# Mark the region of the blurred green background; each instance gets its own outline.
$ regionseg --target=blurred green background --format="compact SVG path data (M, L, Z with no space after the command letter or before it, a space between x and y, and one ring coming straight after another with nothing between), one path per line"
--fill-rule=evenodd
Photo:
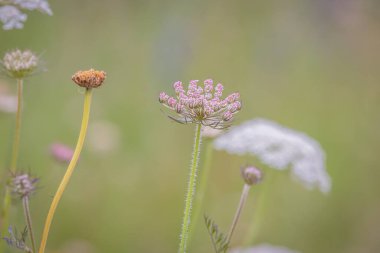
M166 0L120 1L67 0L50 2L54 15L50 17L37 12L28 12L28 19L23 30L0 31L0 53L16 48L30 49L41 54L48 71L27 80L25 84L25 101L19 166L40 177L40 188L32 200L32 213L38 239L52 197L65 170L65 166L55 163L49 156L48 150L51 143L59 141L74 147L79 130L83 98L80 90L69 79L79 69L97 68L107 71L107 80L102 88L95 90L90 124L91 128L80 162L56 213L48 244L49 252L176 252L178 243L193 136L193 126L176 124L165 117L157 98L160 91L171 92L173 81L211 78L224 84L226 93L237 91L241 93L244 106L235 123L259 117L271 119L284 125L307 133L319 141L327 154L327 168L332 180L332 191L327 195L307 190L284 173L267 172L276 176L267 181L265 201L261 201L260 229L253 242L287 246L305 253L333 253L380 252L380 186L379 182L380 112L380 3L374 0L264 1L173 1ZM253 157L238 157L215 151L204 209L226 232L233 216L243 183L240 177L239 165L253 162L260 167ZM0 159L2 171L7 170L15 116L2 113L0 117ZM253 191L231 245L237 246L242 243L256 207L255 200L265 185L265 181ZM190 252L213 252L205 227L199 222ZM23 227L21 206L16 200L12 212L12 224ZM15 92L15 82L2 77L0 82Z

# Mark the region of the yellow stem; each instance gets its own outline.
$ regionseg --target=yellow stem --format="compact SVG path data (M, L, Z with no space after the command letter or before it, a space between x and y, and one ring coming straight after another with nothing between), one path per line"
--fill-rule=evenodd
M47 215L43 232L40 246L39 253L44 253L50 228L53 218L56 209L66 187L68 183L76 165L80 155L83 145L87 129L90 111L91 99L91 88L86 89L85 95L83 112L82 123L78 140L72 159L60 184L54 197Z

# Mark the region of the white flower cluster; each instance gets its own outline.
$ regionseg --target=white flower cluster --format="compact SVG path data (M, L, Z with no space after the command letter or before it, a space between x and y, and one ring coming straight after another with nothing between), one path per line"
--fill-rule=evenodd
M27 15L23 13L17 8L16 7L7 5L7 6L0 7L0 20L3 24L3 30L19 29L23 28L23 22L25 22L27 18Z
M22 51L18 49L7 52L6 54L5 54L2 61L0 61L0 66L10 77L17 78L24 78L29 75L33 74L38 67L39 63L39 59L34 53L29 50Z
M0 0L0 20L3 24L3 30L19 29L23 29L23 23L27 20L27 15L20 10L37 10L45 14L49 15L53 14L51 9L47 0L10 0L8 1Z
M232 154L251 154L258 157L264 164L279 170L283 170L290 167L293 176L309 189L317 187L324 193L330 191L331 185L331 180L325 169L325 155L319 143L305 134L284 127L274 122L263 119L257 119L246 122L239 126L233 128L228 132L217 138L214 142L214 147L219 150L224 150Z
M259 245L251 248L239 249L235 249L230 252L231 253L299 253L298 251L290 250L285 247L274 246L267 244L261 244Z

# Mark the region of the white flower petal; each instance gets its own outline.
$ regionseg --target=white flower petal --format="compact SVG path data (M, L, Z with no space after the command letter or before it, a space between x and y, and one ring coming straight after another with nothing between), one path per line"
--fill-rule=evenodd
M257 119L246 122L239 126L234 127L228 132L218 137L214 142L214 147L219 150L224 150L230 153L239 155L250 154L257 156L264 164L279 170L283 170L290 167L293 177L299 181L310 190L317 187L323 192L328 192L331 187L331 180L325 169L325 155L318 142L305 134L284 127L274 122L263 119Z

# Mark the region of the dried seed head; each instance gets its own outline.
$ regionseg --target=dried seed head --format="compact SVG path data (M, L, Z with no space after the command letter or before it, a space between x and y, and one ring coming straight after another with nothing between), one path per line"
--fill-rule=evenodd
M21 173L13 176L11 184L12 190L12 192L20 196L21 198L30 196L36 189L36 183L38 182L38 178L32 178L29 174L25 173Z
M260 182L261 182L263 175L261 170L253 166L247 166L241 168L241 174L246 184L251 185L257 184Z
M102 84L106 77L106 72L102 71L99 71L92 69L89 70L76 72L72 77L72 80L77 84L82 87L91 88L96 88L102 85Z
M29 50L22 51L18 49L10 51L5 54L2 61L0 63L3 69L10 77L20 79L24 78L34 73L37 69L40 62L38 57L34 53Z

